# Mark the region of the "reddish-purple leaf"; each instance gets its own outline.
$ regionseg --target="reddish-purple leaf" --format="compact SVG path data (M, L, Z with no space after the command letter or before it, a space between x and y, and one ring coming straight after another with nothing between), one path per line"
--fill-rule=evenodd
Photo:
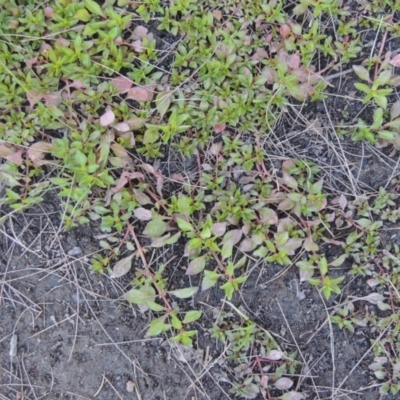
M30 146L27 152L27 158L31 160L34 165L42 165L46 163L47 162L43 160L45 156L45 155L53 150L53 145L49 143L41 141L35 143Z
M264 358L270 361L277 361L281 360L283 355L282 351L278 350L271 350Z
M218 223L214 223L211 228L211 233L212 231L213 235L219 237L224 235L226 231L226 223L224 222L220 222Z
M26 93L27 99L29 103L30 106L30 110L42 99L43 95L32 90L28 90Z
M240 243L239 250L243 252L249 252L253 250L257 246L253 241L252 239L248 238L246 238Z
M290 389L293 385L293 381L291 379L284 377L280 378L274 383L274 385L275 387L280 390L286 390Z
M22 156L22 150L17 150L16 148L12 147L7 147L6 145L0 144L0 157L2 157L15 164L19 166L23 163Z
M128 92L131 88L133 84L133 81L126 77L122 76L119 76L112 79L111 82L114 87L116 87L118 93L120 93L120 94Z
M219 133L223 132L226 128L226 124L221 124L217 123L215 124L214 125L214 129L215 133Z
M148 101L150 97L147 89L142 87L136 87L132 88L128 91L127 98L130 98L135 100L139 102L144 102Z
M390 62L391 65L395 67L400 67L400 54L398 55L396 55Z
M128 124L130 129L133 130L138 130L142 128L145 124L147 121L147 119L146 118L142 118L134 117L125 121L126 124Z
M347 200L346 198L342 193L339 198L339 204L342 210L344 210L345 209L347 205Z
M55 93L51 93L43 95L42 97L45 101L46 106L48 107L53 106L57 107L61 102L62 100L61 96L61 92L53 92Z
M115 129L120 132L127 132L131 130L129 125L125 122L122 122L115 125L114 128Z
M299 55L295 54L294 54L290 56L288 60L288 66L293 70L295 70L299 68L300 64L300 59Z
M304 239L294 238L290 238L284 245L279 248L281 250L287 250L287 255L294 255L297 248L301 247L303 240Z
M233 246L238 243L241 239L243 234L242 230L238 229L233 229L235 230L228 231L225 235L222 241L223 244L227 244L231 246Z
M113 111L111 110L107 110L100 118L100 124L104 127L110 125L115 119L115 115Z
M134 41L131 44L135 52L140 53L141 53L145 52L145 48L142 45L142 41L139 39Z
M190 262L186 272L187 275L194 275L199 273L203 271L205 267L205 256L201 256L194 259Z
M259 214L260 221L265 224L272 225L277 225L278 223L278 217L275 211L271 209L267 208L262 208L258 210Z
M145 221L151 220L152 216L151 211L146 209L142 207L139 207L134 210L134 214L136 218L140 220Z
M123 276L130 271L131 267L131 262L133 255L127 257L120 260L114 265L112 273L110 274L110 278L118 278Z
M140 39L144 38L147 34L148 33L148 29L146 27L139 25L134 29L133 34L134 36Z

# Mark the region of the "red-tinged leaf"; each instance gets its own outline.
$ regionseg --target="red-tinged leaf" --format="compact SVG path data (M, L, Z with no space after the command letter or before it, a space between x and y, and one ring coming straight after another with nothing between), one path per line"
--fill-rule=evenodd
M268 386L269 379L268 375L263 375L260 381L260 385L264 388L267 388Z
M253 239L247 238L240 243L239 250L243 252L249 252L255 249L256 246L257 248L257 244L252 240Z
M156 183L156 187L157 191L161 198L163 198L162 187L163 189L163 177L160 172L160 174L157 175Z
M296 54L294 54L290 56L288 60L288 66L290 69L295 70L299 68L301 60L300 61L300 56Z
M311 236L310 236L306 238L304 242L304 249L307 251L314 252L318 251L319 247L313 240Z
M135 193L136 201L141 205L152 204L152 202L149 196L146 195L146 194L139 190L135 189L133 189L134 195Z
M139 39L134 41L131 44L132 47L136 53L144 53L146 49L142 46L142 40Z
M135 87L133 88L132 88L128 91L127 98L130 98L139 102L144 102L148 101L150 97L147 89L142 87Z
M133 255L132 255L118 261L114 266L111 275L110 273L110 278L118 278L123 276L129 272L131 268L132 263L131 262Z
M106 197L106 205L108 205L111 199L112 195L117 193L127 184L129 180L133 179L144 180L144 177L145 178L143 174L138 172L134 172L130 173L126 171L123 171L118 182L116 186L109 191Z
M264 357L266 360L273 361L278 361L282 359L283 353L282 351L278 350L272 350Z
M341 194L339 198L339 204L342 210L344 210L346 207L348 202L347 201L346 197L342 194Z
M12 147L8 147L2 144L0 144L0 157L2 157L15 164L19 166L23 163L22 156L22 150L17 150L16 148Z
M281 35L284 39L288 37L290 35L291 31L291 30L290 26L286 24L282 24L279 30Z
M278 217L275 211L269 208L268 208L265 207L258 210L260 221L265 224L272 225L277 225L279 220L278 221Z
M30 107L30 110L32 110L35 105L41 100L43 96L42 93L38 93L32 90L28 90L26 93L27 99L29 103Z
M117 157L125 158L130 156L129 155L125 148L119 144L117 143L112 143L111 146L110 146L113 151Z
M113 111L111 110L107 110L100 118L100 124L104 127L110 125L115 119L115 115Z
M229 231L224 235L224 237L221 243L226 244L232 246L233 246L238 243L241 239L243 234L242 230L238 229L233 230Z
M143 88L147 90L148 97L148 101L152 101L156 92L155 93L156 86L157 88L157 83L153 82L154 83L147 84L142 86Z
M26 61L26 65L30 68L37 63L38 59L38 57L35 57L31 58Z
M283 200L278 206L278 210L287 211L291 210L295 205L295 202L287 198L288 199Z
M126 77L122 76L120 76L113 78L111 81L112 85L116 88L118 93L121 94L128 92L131 88L133 84L133 81Z
M130 130L138 130L145 126L145 124L147 121L147 119L145 118L141 118L133 117L135 118L130 118L130 119L125 121L125 123L129 125Z
M51 93L43 95L42 97L45 101L45 103L47 107L54 106L56 107L61 104L62 99L61 96L61 92L54 92L56 93Z
M146 209L142 207L139 207L134 210L134 214L136 218L142 221L146 221L151 220L152 216L152 215L151 211Z
M221 124L217 123L215 124L214 125L214 132L218 134L218 133L222 133L226 128L226 124Z
M289 188L296 189L298 188L297 180L287 173L285 171L282 175L282 183L289 187Z
M211 228L211 231L214 236L219 237L224 235L226 231L226 223L224 222L220 222L218 223L214 223Z
M131 130L129 125L125 122L121 122L121 123L116 124L113 128L118 131L121 132L127 132Z
M399 54L395 56L390 62L391 65L395 67L400 67L400 54Z
M199 273L203 271L205 267L205 256L201 256L196 258L190 262L186 272L187 275L194 275Z
M53 145L49 143L40 141L35 143L30 146L27 152L27 158L31 160L34 165L43 165L47 163L44 160L45 155L53 150Z
M148 31L148 29L146 27L139 25L134 29L133 34L135 38L137 38L141 39L145 37L147 35Z
M295 250L302 246L302 242L303 244L303 239L295 238L290 238L284 245L279 248L280 250L285 249L283 250L287 250L287 255L293 255L295 254Z
M286 390L290 389L293 385L293 381L291 379L284 377L280 378L274 383L274 385L275 387L280 390Z

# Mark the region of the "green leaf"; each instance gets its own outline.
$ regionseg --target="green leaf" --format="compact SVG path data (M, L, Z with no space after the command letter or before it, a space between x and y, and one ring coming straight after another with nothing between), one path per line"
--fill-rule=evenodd
M110 274L110 278L118 278L123 276L129 272L131 268L132 264L131 259L132 261L133 255L127 257L120 260L114 265L112 273Z
M388 103L386 96L380 95L376 95L374 96L375 102L376 102L378 106L382 107L384 109L388 108L387 107L387 101Z
M354 84L354 85L357 89L366 93L369 93L371 90L369 86L362 83L357 82L355 83Z
M179 319L175 314L171 314L171 323L173 327L174 328L178 330L182 329L182 323Z
M202 315L202 311L198 310L194 310L186 313L185 317L182 322L185 324L191 323L197 321Z
M150 237L159 237L163 235L166 230L167 226L167 224L160 218L155 218L147 224L143 232L146 235Z
M348 254L344 254L342 255L334 261L328 264L331 266L336 267L340 267L346 259L347 257L348 259Z
M198 288L199 287L187 287L189 288L180 289L172 291L167 292L177 297L182 299L187 298L192 296L197 292Z
M184 232L194 231L194 227L188 222L181 218L177 218L176 221L180 229Z
M381 127L383 122L383 108L377 108L374 112L373 119L373 123L370 128L371 129L375 130Z
M382 86L388 83L391 77L392 73L392 71L391 70L387 70L381 72L378 77L374 82L374 88L376 88L380 86Z
M171 103L171 94L168 88L158 94L155 101L157 109L159 113L162 119L169 108Z
M186 274L189 275L194 275L199 273L204 270L205 266L205 256L201 256L201 257L196 258L190 262L190 263L186 271Z
M132 289L126 293L123 296L128 302L139 305L144 305L149 301L153 301L155 297L155 293L153 288L149 287L145 287L140 290L134 289Z
M225 294L229 301L232 298L235 290L232 282L229 281L227 282L221 286L220 285L220 289L223 289L225 292Z
M325 276L327 274L328 270L328 265L327 261L325 257L322 257L319 262L319 268L322 276Z
M149 328L147 332L147 336L156 336L170 329L171 325L167 324L164 323L165 317L161 317L152 321Z
M90 12L94 14L105 18L105 15L102 10L99 4L98 4L93 0L85 0L83 1L85 6Z
M370 76L368 71L365 67L356 65L353 65L353 69L359 78L365 81L370 82Z
M201 287L203 291L208 289L214 286L217 282L220 276L219 274L213 271L208 271L207 269L204 273L204 275L202 283L202 287Z
M77 11L74 17L74 18L79 20L83 22L88 22L91 18L91 16L88 11L84 8L82 8Z

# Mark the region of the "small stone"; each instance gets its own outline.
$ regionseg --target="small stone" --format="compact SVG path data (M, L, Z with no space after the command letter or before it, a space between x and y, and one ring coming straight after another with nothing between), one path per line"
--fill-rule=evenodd
M70 250L69 250L67 254L70 256L74 256L78 255L82 253L82 251L80 247L74 246L76 247L74 247Z
M18 339L17 335L14 334L11 338L10 343L10 347L9 356L12 357L16 357L17 355L17 347Z
M134 391L135 387L135 386L134 382L133 382L129 380L126 384L126 390L131 393Z

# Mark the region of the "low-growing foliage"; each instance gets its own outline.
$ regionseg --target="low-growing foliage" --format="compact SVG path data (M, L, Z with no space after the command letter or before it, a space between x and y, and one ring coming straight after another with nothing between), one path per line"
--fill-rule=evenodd
M166 333L171 340L192 346L202 314L197 304L181 301L216 286L231 300L249 277L249 266L257 259L265 265L297 266L301 282L307 282L321 290L327 300L341 293L345 275L335 270L352 264L350 274L368 276L368 285L382 297L363 299L392 314L382 319L374 314L361 316L351 302L338 308L331 321L353 333L355 325L369 325L383 338L373 346L376 359L371 368L382 383L381 393L395 393L399 390L398 311L398 246L381 241L382 220L394 223L399 220L398 180L369 198L331 194L322 170L309 160L282 157L279 167L268 161L268 143L281 116L302 102L323 100L328 96L329 76L355 60L351 70L362 82L354 83L360 99L371 111L372 119L360 116L356 126L341 123L341 133L395 151L400 149L400 103L393 90L399 85L400 56L387 52L374 57L363 54L363 30L372 28L398 38L400 31L394 14L400 10L397 1L361 2L354 7L338 0L258 1L229 0L222 3L214 1L173 0L169 5L157 0L139 2L108 0L101 4L93 0L56 0L45 3L29 0L24 3L0 0L0 109L0 179L7 187L0 203L12 210L1 221L42 201L48 191L56 191L62 200L64 228L68 229L96 220L104 233L100 245L104 251L91 257L91 269L116 280L131 272L134 279L125 299L153 317L146 334L153 336ZM229 314L224 314L212 329L215 337L231 344L230 359L237 364L231 390L235 395L252 398L271 389L290 390L294 381L282 375L296 373L296 354L284 354L272 337L246 317L243 324L231 323ZM172 287L169 265L149 262L150 250L183 244L186 279L182 279L182 287ZM194 173L171 173L161 166L173 152L182 163L194 159ZM282 399L302 399L302 395L292 390L278 397ZM337 246L336 256L326 256L326 243ZM166 46L166 34L174 44L174 54ZM143 264L131 271L133 259Z

